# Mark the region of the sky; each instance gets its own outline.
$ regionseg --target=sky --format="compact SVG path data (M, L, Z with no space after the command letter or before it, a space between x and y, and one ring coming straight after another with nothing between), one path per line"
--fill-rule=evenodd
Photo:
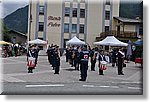
M1 14L0 17L3 18L8 15L15 11L19 8L26 7L24 6L28 5L29 0L0 0L0 11L1 9L0 14Z

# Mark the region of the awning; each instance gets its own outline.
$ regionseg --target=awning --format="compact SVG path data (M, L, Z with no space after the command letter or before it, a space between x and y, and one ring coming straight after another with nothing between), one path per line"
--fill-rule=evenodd
M143 40L138 41L134 42L134 44L138 46L142 46L143 44Z
M82 41L75 36L73 38L66 42L68 43L65 44L70 45L68 44L77 45L83 45L87 44L83 41Z
M5 41L0 41L0 44L9 44L7 45L11 44L13 44Z
M47 44L47 42L43 40L38 39L34 39L36 40L28 41L28 44Z
M108 36L103 40L98 42L94 42L95 45L100 45L113 46L128 46L128 44L120 41L116 38L113 36Z

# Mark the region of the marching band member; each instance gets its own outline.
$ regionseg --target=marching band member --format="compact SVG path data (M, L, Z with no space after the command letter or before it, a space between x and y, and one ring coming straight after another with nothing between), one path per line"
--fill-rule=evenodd
M118 60L118 75L124 75L122 68L123 70L123 67L125 55L122 51L124 50L121 48L120 48L117 54Z
M103 51L101 51L99 55L99 59L98 57L99 63L99 75L104 75L103 72L103 70L106 70L106 64L107 64L105 56Z

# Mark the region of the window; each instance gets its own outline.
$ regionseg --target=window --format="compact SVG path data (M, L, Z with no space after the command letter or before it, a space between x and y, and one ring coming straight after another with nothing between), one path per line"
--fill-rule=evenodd
M105 26L105 31L109 31L109 26Z
M73 8L72 15L73 17L77 17L77 8Z
M39 14L44 14L44 6L39 6Z
M43 31L44 29L44 22L39 22L39 31Z
M66 7L65 8L65 16L70 16L70 8Z
M105 20L109 20L110 18L110 11L105 11Z
M106 0L106 5L110 5L110 0Z
M84 25L82 24L80 24L80 31L78 32L83 33L84 33Z
M140 25L139 30L139 35L143 35L143 25Z
M81 18L85 18L85 9L80 9L80 16Z
M77 31L77 25L76 24L72 24L72 33L76 33Z
M69 33L69 24L66 24L65 22L64 27L64 33Z

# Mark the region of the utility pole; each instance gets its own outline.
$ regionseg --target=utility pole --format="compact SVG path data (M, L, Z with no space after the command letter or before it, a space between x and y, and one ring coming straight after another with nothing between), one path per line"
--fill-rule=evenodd
M32 0L31 0L29 4L29 36L28 34L29 39L28 39L30 42L31 38L31 29L32 17L31 11L32 7Z

